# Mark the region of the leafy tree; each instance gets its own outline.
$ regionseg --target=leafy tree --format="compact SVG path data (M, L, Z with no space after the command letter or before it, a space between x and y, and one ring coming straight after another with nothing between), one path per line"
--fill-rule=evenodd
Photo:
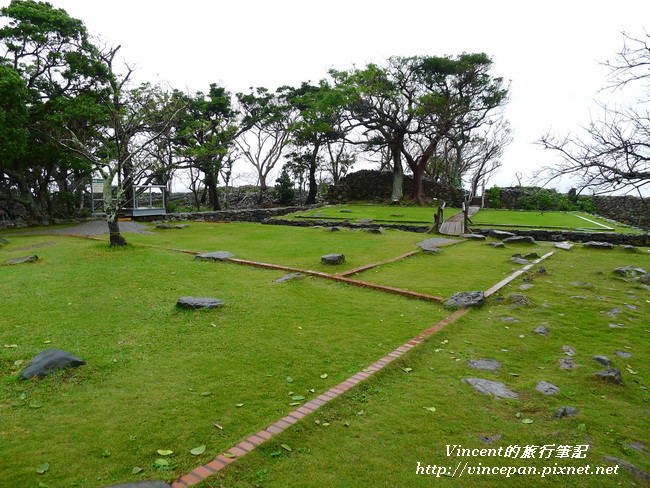
M610 68L610 88L623 89L631 85L640 84L644 92L642 99L635 105L618 107L602 104L600 118L594 118L583 128L581 135L574 136L570 134L564 136L548 133L540 138L538 142L542 147L553 151L561 156L561 161L557 166L539 171L536 176L547 181L567 176L577 178L581 190L588 189L595 193L601 193L613 191L639 191L650 183L650 111L647 106L650 101L650 33L641 38L624 34L625 40L624 46L613 62L605 64Z
M276 190L279 200L282 205L289 205L292 203L295 196L295 192L287 167L283 167L280 175L276 181Z

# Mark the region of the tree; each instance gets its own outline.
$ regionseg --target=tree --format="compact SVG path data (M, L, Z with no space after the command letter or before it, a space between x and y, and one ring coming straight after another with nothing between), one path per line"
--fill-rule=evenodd
M289 129L295 120L295 109L288 103L287 88L278 89L274 94L263 88L259 87L248 94L238 93L237 95L242 115L242 125L246 127L246 132L235 141L243 155L256 169L260 189L258 203L262 203L264 196L267 191L267 178L280 159L289 141Z
M569 134L564 136L548 133L542 136L537 143L559 154L562 159L557 166L536 172L536 178L548 181L565 176L577 178L581 191L587 189L595 193L603 193L612 191L639 192L650 183L650 111L647 105L650 101L650 33L643 38L624 34L625 39L624 46L613 62L604 64L610 68L610 88L623 89L639 83L644 92L640 101L635 105L618 107L600 104L601 113L598 118L592 118L588 124L582 128L582 134L577 136Z

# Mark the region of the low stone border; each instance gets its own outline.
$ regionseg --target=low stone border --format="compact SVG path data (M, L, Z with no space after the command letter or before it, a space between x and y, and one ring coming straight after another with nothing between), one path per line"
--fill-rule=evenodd
M507 231L518 236L527 236L539 241L563 242L561 241L584 242L594 241L605 242L618 245L650 246L650 234L630 234L607 232L587 232L559 230L539 229L512 229L508 228ZM506 229L478 228L471 228L476 233L487 235L491 231L498 230L502 231Z

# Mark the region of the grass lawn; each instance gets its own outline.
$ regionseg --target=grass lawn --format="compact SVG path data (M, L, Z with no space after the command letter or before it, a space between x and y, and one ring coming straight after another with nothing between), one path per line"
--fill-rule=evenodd
M335 219L338 220L349 219L353 222L357 219L371 219L377 223L386 222L396 223L405 222L417 222L421 225L432 224L437 210L437 206L430 206L426 207L418 206L400 206L369 204L359 204L349 203L344 205L333 205L317 208L302 212L298 212L281 217L284 218L295 218L299 216L311 217L317 214L323 217L316 217L321 220ZM460 211L460 209L448 207L444 209L444 218L448 218ZM350 213L343 213L342 210L350 210Z
M125 235L131 247L111 251L105 243L59 236L14 236L0 251L0 262L36 252L41 259L33 264L0 268L0 451L8 461L0 465L0 479L18 487L97 487L142 479L174 480L294 410L297 404L315 397L359 371L450 314L439 305L311 277L275 284L283 272L223 263L196 262L190 254L140 245L148 244L202 251L230 250L239 258L331 272L332 268L319 264L322 253L343 252L349 260L337 272L402 255L428 235L391 231L381 236L361 232L240 224L191 223L188 228ZM647 439L649 291L613 277L611 269L629 264L650 268L649 252L597 251L576 247L569 252L559 251L545 262L548 275L531 274L533 289L520 292L521 278L502 293L526 293L535 305L517 308L496 302L467 314L383 370L240 459L199 486L331 487L426 486L444 481L414 474L417 462L455 466L460 459L446 457L445 444L461 444L468 448L536 444L592 444L586 459L533 459L474 458L461 460L497 466L605 465L603 454L620 458L649 470L648 457L624 445ZM486 289L513 270L507 257L523 248L494 249L467 241L432 255L419 254L357 275L358 279L444 296L457 291ZM611 477L506 478L483 475L459 480L443 478L450 486L619 486L629 486L633 478L624 473ZM53 346L75 353L87 362L85 366L27 382L16 375L36 353ZM518 400L498 400L479 394L459 379L467 377L498 379L520 394ZM182 295L219 297L227 303L222 309L188 312L173 306ZM590 358L596 354L606 354L623 374L625 386L606 384L592 375L603 368ZM469 370L464 360L488 357L503 363L498 373ZM575 348L577 369L559 370L563 344ZM542 379L562 388L558 395L547 398L533 388ZM552 413L565 404L581 410L576 418L555 420ZM479 443L478 436L501 434L502 439L489 446ZM530 332L532 328L547 322L548 338ZM618 358L615 348L633 353L631 359ZM161 466L159 449L173 451ZM205 452L195 457L189 450L204 445ZM615 319L606 314L615 306L622 310ZM525 247L543 254L548 245ZM47 462L50 468L41 475L36 471ZM515 317L521 322L502 322L504 317Z

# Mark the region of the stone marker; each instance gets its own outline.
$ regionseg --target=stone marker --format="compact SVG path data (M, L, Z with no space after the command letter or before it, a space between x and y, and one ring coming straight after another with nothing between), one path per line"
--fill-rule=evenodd
M234 257L234 254L226 251L218 251L216 252L202 253L195 256L195 260L218 261L225 261L229 259Z
M544 381L541 381L536 385L535 390L536 390L542 393L547 396L551 396L554 395L559 392L560 388L548 382Z
M540 326L535 327L532 331L538 334L546 336L549 334L548 329L545 327L540 325Z
M567 242L562 242L564 243L557 243L553 246L556 248L564 250L569 250L575 245Z
M591 358L594 360L601 364L601 365L605 367L609 367L611 364L611 362L607 356L601 355L596 355Z
M210 309L213 308L222 307L225 303L221 300L216 298L206 297L201 297L183 296L178 299L176 305L181 308L188 309L201 309L206 308Z
M615 350L615 354L622 358L628 358L632 357L632 353L626 352L628 351L619 350Z
M571 417L575 416L579 411L575 407L565 406L559 409L554 413L554 417L556 418Z
M559 358L558 361L560 364L560 369L573 369L578 367L579 365L575 363L575 361L571 358Z
M476 240L485 240L486 238L486 236L479 234L462 234L458 237L465 239Z
M618 384L623 385L622 377L619 369L613 368L606 369L608 370L600 371L593 374L597 376L604 380Z
M532 237L528 236L515 236L511 237L508 237L504 239L503 240L504 243L513 244L535 244L536 242Z
M325 264L329 264L334 265L342 264L345 260L345 258L344 254L329 254L321 256L321 262Z
M473 291L471 292L460 292L454 293L451 298L449 298L445 304L445 306L450 307L455 307L462 308L474 306L482 306L485 302L484 291Z
M506 245L502 242L486 242L484 245L496 248L504 248L505 246Z
M594 241L591 241L584 243L584 247L598 249L612 249L615 247L612 243Z
M302 276L301 273L289 273L291 274L286 274L281 277L281 278L274 280L277 283L279 283L291 280Z
M475 388L476 392L487 395L492 395L498 398L518 398L518 394L510 390L504 383L478 378L466 378L461 380L461 381L469 384Z
M86 364L83 360L69 352L61 350L55 347L52 347L36 355L25 369L19 375L24 379L28 379L35 376L43 376L57 369L66 369L71 367L75 367Z
M480 359L478 360L467 360L467 366L471 368L486 371L498 371L502 364L497 361L492 359Z
M170 488L170 485L162 481L140 481L136 482L132 482L115 485L106 486L103 488Z
M493 229L490 229L488 233L489 236L495 238L499 239L503 239L516 236L515 234L510 232Z
M13 265L27 263L31 263L36 261L39 259L37 255L29 255L31 256L26 256L24 257L11 259L6 261L5 264L8 265Z

